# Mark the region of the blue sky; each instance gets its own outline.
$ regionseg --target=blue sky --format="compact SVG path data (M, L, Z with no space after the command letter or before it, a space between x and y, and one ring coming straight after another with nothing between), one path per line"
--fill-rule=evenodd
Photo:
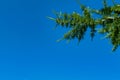
M66 31L66 29L59 27L55 30L53 29L55 25L55 23L45 17L50 16L56 17L55 16L52 12L53 10L65 12L70 13L74 12L72 11L80 12L79 5L74 1L76 0L1 0L0 3L0 58L0 80L120 80L120 49L118 48L116 52L112 53L111 50L112 46L109 41L109 40L104 39L100 39L104 36L97 34L96 33L96 37L95 37L93 42L90 41L89 33L88 33L78 46L76 40L71 41L68 45L65 40L58 43L55 41L57 40L63 36L63 35ZM95 0L93 3L93 0L81 0L81 4L82 3L89 6L94 8L98 8L102 7L101 4L101 0ZM110 0L108 0L108 3L111 4Z

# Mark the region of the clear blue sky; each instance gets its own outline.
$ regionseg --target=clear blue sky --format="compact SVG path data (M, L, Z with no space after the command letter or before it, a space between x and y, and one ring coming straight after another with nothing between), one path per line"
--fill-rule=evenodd
M89 33L85 37L78 46L76 40L71 41L68 45L65 40L58 43L55 41L60 38L61 38L66 31L66 29L59 27L55 30L53 30L55 23L52 21L46 18L46 16L55 16L52 12L52 10L60 11L65 12L72 13L73 11L80 12L79 5L74 1L76 0L0 0L0 80L120 80L120 49L118 48L116 52L112 53L111 50L112 46L108 40L100 39L104 36L96 34L96 37L95 37L93 42L90 41ZM81 0L81 4L82 3L89 6L94 8L98 8L102 7L101 4L101 0L95 0L93 3L93 0ZM109 4L111 4L111 0L109 0Z

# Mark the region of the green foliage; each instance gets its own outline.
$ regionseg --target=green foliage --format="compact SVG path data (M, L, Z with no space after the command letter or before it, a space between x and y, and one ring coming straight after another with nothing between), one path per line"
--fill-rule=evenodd
M84 38L85 33L89 27L90 31L90 35L92 40L93 39L95 35L96 31L97 32L101 34L103 34L107 35L104 37L110 39L111 43L113 44L113 48L112 51L115 51L118 47L120 44L120 6L119 4L115 4L113 0L113 6L111 6L107 5L107 4L106 0L103 0L103 8L102 8L99 10L92 9L88 8L85 6L84 5L80 5L81 9L83 13L81 14L76 13L78 12L74 12L70 14L64 13L57 13L56 11L55 15L56 13L56 18L49 18L55 21L57 25L59 25L66 28L70 28L70 30L65 34L64 35L63 39L69 40L77 38L78 40L79 41ZM101 16L99 17L101 18L95 18L91 15L93 14ZM99 24L101 26L97 31L96 28Z

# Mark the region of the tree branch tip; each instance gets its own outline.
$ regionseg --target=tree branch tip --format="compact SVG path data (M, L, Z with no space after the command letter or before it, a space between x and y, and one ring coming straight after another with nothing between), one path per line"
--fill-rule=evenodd
M56 20L57 19L47 16L48 19L52 20Z

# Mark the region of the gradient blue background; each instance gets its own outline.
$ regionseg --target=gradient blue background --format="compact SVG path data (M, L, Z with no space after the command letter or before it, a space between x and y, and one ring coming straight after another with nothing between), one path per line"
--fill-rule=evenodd
M109 40L104 39L100 39L104 36L97 34L96 33L96 37L95 37L93 42L92 43L89 36L89 32L87 32L87 33L84 40L82 40L78 47L77 42L77 40L73 40L68 45L65 40L58 43L55 41L60 38L61 38L66 31L66 29L59 27L55 30L53 29L55 25L55 23L45 17L50 16L56 17L55 16L52 12L52 10L60 11L70 13L74 12L72 11L80 12L79 5L74 1L76 0L0 0L0 80L120 80L120 49L118 48L116 52L112 53L111 50L112 46L109 41ZM81 3L91 7L94 8L101 8L102 6L101 4L102 0L81 0ZM108 0L108 2L111 6L111 0Z

